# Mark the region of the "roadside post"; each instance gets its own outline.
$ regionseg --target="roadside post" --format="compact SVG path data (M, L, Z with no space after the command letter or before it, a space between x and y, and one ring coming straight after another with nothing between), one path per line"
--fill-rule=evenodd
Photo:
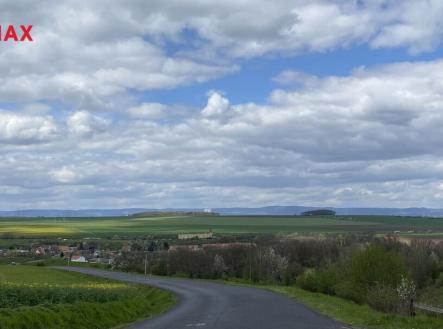
M149 252L145 251L144 267L144 275L147 276L147 259L148 253Z

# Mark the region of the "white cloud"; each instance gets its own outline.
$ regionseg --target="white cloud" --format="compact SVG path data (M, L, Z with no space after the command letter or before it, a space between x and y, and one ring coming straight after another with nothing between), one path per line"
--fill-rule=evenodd
M70 103L76 107L107 108L108 97L125 94L130 90L149 90L170 88L202 82L228 74L239 68L231 58L251 57L277 53L289 54L305 52L316 52L364 44L377 48L405 47L413 54L435 49L441 42L443 27L441 20L443 6L440 0L376 1L292 1L284 0L273 2L250 0L245 1L199 2L169 0L171 1L133 1L124 4L119 1L108 2L106 6L93 2L66 1L55 4L49 1L14 6L3 4L0 20L13 23L17 20L33 22L33 42L3 45L0 49L0 73L3 79L0 88L0 98L5 101L28 101L57 100ZM167 44L180 45L180 51L169 51ZM186 31L192 31L194 36L190 42L186 37ZM51 63L50 67L40 63Z
M57 206L65 200L75 200L76 207L91 206L90 200L102 205L117 206L203 206L283 204L295 203L366 206L404 206L415 205L438 206L441 194L439 184L443 179L443 152L439 132L443 122L443 86L437 81L443 81L443 61L425 63L404 63L357 70L350 76L318 78L307 87L298 86L296 90L278 90L271 94L268 104L231 104L226 96L214 91L208 95L208 103L198 114L192 113L178 121L161 122L127 117L115 124L84 111L78 111L71 115L66 126L72 133L48 148L40 149L38 153L9 151L1 163L0 171L14 173L0 180L0 185L17 186L17 181L26 182L21 193L38 203L39 198L31 193L37 186ZM142 102L134 111L149 111L160 106ZM67 188L61 192L57 186L61 182ZM14 197L4 197L9 202ZM57 191L61 194L52 196Z
M33 43L0 45L0 102L14 103L21 112L0 111L0 208L21 208L24 200L37 207L203 206L285 204L377 205L402 206L417 205L438 206L441 202L440 183L443 179L443 150L440 133L443 122L443 61L395 64L357 69L348 76L315 77L287 69L275 78L282 89L273 91L265 104L247 103L233 104L227 95L214 91L208 94L207 104L198 109L150 102L147 91L162 90L204 82L235 71L245 58L267 55L271 56L330 51L334 49L365 45L375 48L403 47L414 54L433 50L441 44L443 30L441 1L303 1L208 1L140 1L125 3L117 1L107 3L68 1L56 3L45 1L22 4L3 3L0 20L9 22L11 17L34 23Z
M209 94L208 101L206 107L202 111L202 116L210 118L223 117L229 115L232 110L229 100L218 92L214 91Z
M0 143L11 144L27 144L42 143L50 141L57 137L57 129L56 125L51 117L42 117L11 113L7 112L0 112Z
M61 168L60 169L51 171L50 174L51 178L56 181L60 183L73 183L77 178L77 174L71 169L66 166L65 166Z
M142 103L141 105L129 108L128 111L129 115L134 118L153 120L159 119L163 117L164 117L167 107L163 104L157 103Z
M86 111L77 111L67 118L67 125L69 132L77 135L86 137L96 133L104 132L108 128L111 123L110 119L106 119L90 113Z
M2 195L1 207L11 207L11 202L20 203L12 192L18 191L33 204L40 205L43 199L55 206L72 207L91 207L91 200L103 206L190 206L257 205L277 203L304 203L315 204L379 206L438 205L442 198L439 183L443 180L443 151L439 132L443 122L443 65L442 60L432 62L392 64L369 69L359 69L349 76L316 78L307 85L297 85L296 90L276 90L270 95L268 104L231 104L228 97L218 92L209 92L207 106L171 121L153 119L168 110L163 104L143 103L129 111L136 117L122 117L113 124L110 119L85 111L76 111L67 118L66 125L46 116L14 115L8 112L0 117L0 139L3 143L0 171L11 173L0 178L0 185L10 192ZM21 150L8 144L33 144L38 150ZM75 200L73 205L63 204L64 200ZM59 184L67 188L60 191Z
M384 13L384 24L379 27L380 31L371 42L371 45L377 48L387 48L403 46L408 48L410 52L415 54L430 51L434 49L440 44L443 33L443 24L441 20L441 16L443 11L443 3L438 0L432 0L428 1L422 0L417 1L396 1L390 7L387 13Z

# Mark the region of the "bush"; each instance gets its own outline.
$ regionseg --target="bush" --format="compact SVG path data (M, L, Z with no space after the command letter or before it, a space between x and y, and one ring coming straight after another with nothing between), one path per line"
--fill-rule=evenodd
M381 284L377 284L369 290L367 294L367 302L369 306L378 311L389 313L396 313L398 310L400 304L400 300L397 291L393 288L389 286Z
M314 269L309 269L307 270L297 277L296 281L297 285L306 290L313 292L319 292L320 290L318 280L318 273L319 272Z
M407 253L406 258L409 271L411 277L417 284L420 289L428 285L432 282L433 272L435 273L436 263L432 254L432 245L430 241L424 240L413 241Z
M303 269L303 268L300 264L293 262L295 263L290 263L284 273L283 282L286 285L291 285L295 283L296 283L297 276L298 276L302 273Z
M377 293L380 293L380 286L385 287L389 287L395 290L406 272L403 258L394 251L388 251L379 246L371 246L366 249L355 254L348 263L342 267L342 274L341 279L333 288L336 295L359 303L367 302L369 292L371 292L371 298L376 299ZM374 305L379 304L374 301Z
M340 277L340 273L337 266L332 266L327 269L319 271L317 270L313 270L307 271L301 275L297 279L297 284L302 288L314 292L319 292L331 295L335 295L334 287L339 283Z
M359 303L367 302L369 292L371 292L371 303L376 307L380 309L390 309L390 306L393 302L392 298L386 300L386 305L378 301L379 296L384 294L388 297L392 297L392 293L401 281L401 278L406 275L406 270L403 259L400 255L393 251L388 251L379 246L371 246L366 249L355 254L348 262L331 266L324 270L313 270L307 271L297 278L297 284L302 288L314 292L319 292L337 296Z
M343 280L334 286L334 291L336 295L342 298L350 300L360 304L364 303L365 299L365 296L367 292L363 287L358 285L354 282L349 280Z
M319 272L318 281L319 291L330 295L335 295L335 291L334 287L343 279L340 272L339 268L336 266L332 266L327 269L323 271Z
M383 248L378 246L370 246L365 250L358 253L351 259L349 270L349 279L354 282L357 286L361 286L366 292L368 291L377 284L381 284L389 286L393 288L397 287L400 282L402 277L406 276L406 269L403 258L398 253L391 251L387 251Z
M440 273L438 277L435 282L436 286L439 287L443 287L443 273Z

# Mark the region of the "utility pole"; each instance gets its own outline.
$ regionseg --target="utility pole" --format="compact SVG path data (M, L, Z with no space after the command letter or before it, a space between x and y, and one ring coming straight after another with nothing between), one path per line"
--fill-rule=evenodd
M253 253L252 247L252 243L250 239L249 246L249 280L252 284L252 251Z
M144 265L144 274L146 277L147 273L147 258L148 254L146 250L145 252L145 256Z

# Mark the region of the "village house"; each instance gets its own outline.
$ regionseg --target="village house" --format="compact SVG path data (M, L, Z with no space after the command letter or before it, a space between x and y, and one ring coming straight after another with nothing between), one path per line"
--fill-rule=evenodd
M209 239L213 237L213 233L210 229L208 232L202 233L188 233L178 234L178 238L179 240L198 239Z
M35 254L39 256L42 256L46 254L45 248L40 246L36 248L35 249Z
M247 242L234 242L230 243L220 243L206 244L202 245L202 248L205 249L226 249L236 247L256 247L256 245L255 243Z
M59 245L58 248L58 252L61 253L68 254L66 253L72 252L71 247L70 247L66 245Z
M88 262L84 256L79 255L75 255L71 257L71 262L75 262L84 263Z
M174 252L180 250L196 251L201 249L201 246L197 245L171 245L168 250L168 252Z

